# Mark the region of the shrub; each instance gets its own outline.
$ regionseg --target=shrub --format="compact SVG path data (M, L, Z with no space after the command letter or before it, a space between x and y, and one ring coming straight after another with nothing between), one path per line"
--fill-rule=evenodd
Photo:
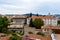
M41 35L44 36L44 33L40 32L38 32L37 35Z
M28 32L29 34L33 34L33 32Z

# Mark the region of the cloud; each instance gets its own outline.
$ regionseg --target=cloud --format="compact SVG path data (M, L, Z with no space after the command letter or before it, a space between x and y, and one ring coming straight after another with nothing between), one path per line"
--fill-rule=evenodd
M49 12L54 13L60 13L60 9L58 8L60 8L59 4L60 6L60 1L58 0L0 0L0 13L3 14L1 13L6 14L13 14L11 13L16 14L14 13L18 14L22 13L20 14L24 13L22 14L30 12L37 13L37 12L41 14L43 13L44 14Z

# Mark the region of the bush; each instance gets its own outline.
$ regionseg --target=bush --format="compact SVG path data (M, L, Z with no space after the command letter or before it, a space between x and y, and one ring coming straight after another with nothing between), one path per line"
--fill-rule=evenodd
M60 20L58 20L57 23L60 24Z
M33 32L28 32L29 34L33 34Z
M5 34L13 34L13 32L12 31L9 31L5 32Z
M40 32L38 32L37 35L41 35L44 36L44 33Z
M22 36L24 33L23 31L20 31L18 34Z
M9 40L21 40L21 37L20 37L15 34L13 34L12 37L11 36Z

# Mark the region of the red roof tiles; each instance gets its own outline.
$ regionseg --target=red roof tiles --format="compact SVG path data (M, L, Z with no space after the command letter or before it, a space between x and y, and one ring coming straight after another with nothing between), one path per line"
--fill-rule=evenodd
M43 26L42 27L42 28L46 28L55 29L60 29L60 26L55 26L49 25L45 25Z
M56 18L55 16L33 16L30 18L43 18L41 19L45 18L44 19Z
M34 38L32 39L36 39L47 40L52 40L50 36L44 36L32 34L29 34L27 35L29 39ZM25 39L24 38L24 40L25 40Z
M15 16L12 18L26 18L26 16Z

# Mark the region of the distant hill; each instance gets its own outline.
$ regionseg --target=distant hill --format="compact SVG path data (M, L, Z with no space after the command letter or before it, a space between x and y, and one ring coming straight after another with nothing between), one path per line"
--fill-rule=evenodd
M13 14L7 14L4 16L13 16Z
M17 14L7 14L4 16L15 16L13 15L18 16L20 15Z
M22 15L29 16L30 16L30 14L24 14ZM38 14L32 14L32 16L36 16ZM39 13L38 15L40 16Z
M60 14L54 14L54 16L60 16Z

